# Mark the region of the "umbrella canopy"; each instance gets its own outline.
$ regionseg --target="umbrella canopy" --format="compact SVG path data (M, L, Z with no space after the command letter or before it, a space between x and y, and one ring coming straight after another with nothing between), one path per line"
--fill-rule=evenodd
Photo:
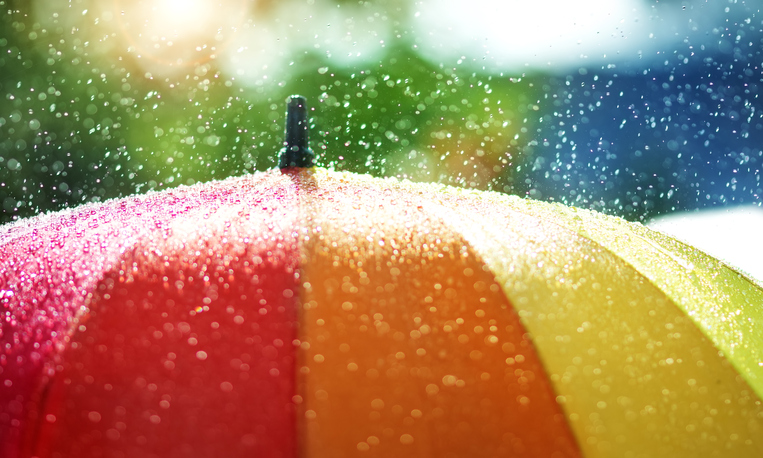
M763 450L761 290L743 276L702 253L640 225L586 211L507 196L313 169L286 169L80 207L5 226L0 234L0 295L3 305L0 413L3 457L191 456L351 456L363 451L380 456L758 456Z
M591 212L502 195L312 169L303 100L291 99L281 170L80 207L12 224L0 229L0 299L3 313L0 340L0 448L3 457L225 457L463 456L751 456L763 455L763 330L760 324L763 291L745 277L707 255L642 226Z

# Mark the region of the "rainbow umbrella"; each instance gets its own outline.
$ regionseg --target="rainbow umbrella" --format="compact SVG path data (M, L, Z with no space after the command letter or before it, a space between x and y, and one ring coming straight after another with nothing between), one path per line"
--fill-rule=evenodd
M291 98L283 169L75 208L14 223L0 229L0 298L3 314L0 341L0 454L4 457L297 457L395 456L402 457L584 456L588 457L763 456L763 311L763 290L723 263L644 226L592 212L504 195L328 171L310 166L303 99Z

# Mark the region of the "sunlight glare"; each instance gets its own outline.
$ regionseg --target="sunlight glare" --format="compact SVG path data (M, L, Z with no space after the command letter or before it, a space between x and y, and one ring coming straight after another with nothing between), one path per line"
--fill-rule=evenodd
M190 33L194 30L206 28L208 23L215 20L215 11L212 2L201 0L160 0L152 6L152 11L155 15L157 22L163 23L163 25L172 27L174 32L179 34L186 33Z
M136 55L144 68L153 72L168 73L179 72L184 67L195 66L216 58L221 49L225 47L238 30L251 2L244 0L140 0L128 2L124 0L117 0L117 4L122 35L128 43L130 51Z

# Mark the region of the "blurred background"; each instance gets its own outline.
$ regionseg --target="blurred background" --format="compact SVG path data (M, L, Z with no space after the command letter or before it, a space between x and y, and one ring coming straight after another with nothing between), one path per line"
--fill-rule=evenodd
M503 192L594 209L640 222L671 213L746 205L759 210L762 189L760 169L763 158L763 19L760 1L714 0L492 0L375 0L0 0L0 223L83 203L248 173L273 167L282 141L285 97L294 92L309 97L312 113L311 143L323 167Z

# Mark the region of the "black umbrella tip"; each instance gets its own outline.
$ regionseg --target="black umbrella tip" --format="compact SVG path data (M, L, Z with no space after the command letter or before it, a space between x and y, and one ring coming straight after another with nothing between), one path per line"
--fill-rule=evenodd
M285 132L283 147L280 152L279 165L280 168L295 167L312 167L314 164L314 154L308 145L308 132L309 128L308 119L307 101L305 97L298 95L292 95L286 99L287 106Z
M296 94L294 94L287 97L286 101L288 109L303 107L307 108L307 101L306 97Z

